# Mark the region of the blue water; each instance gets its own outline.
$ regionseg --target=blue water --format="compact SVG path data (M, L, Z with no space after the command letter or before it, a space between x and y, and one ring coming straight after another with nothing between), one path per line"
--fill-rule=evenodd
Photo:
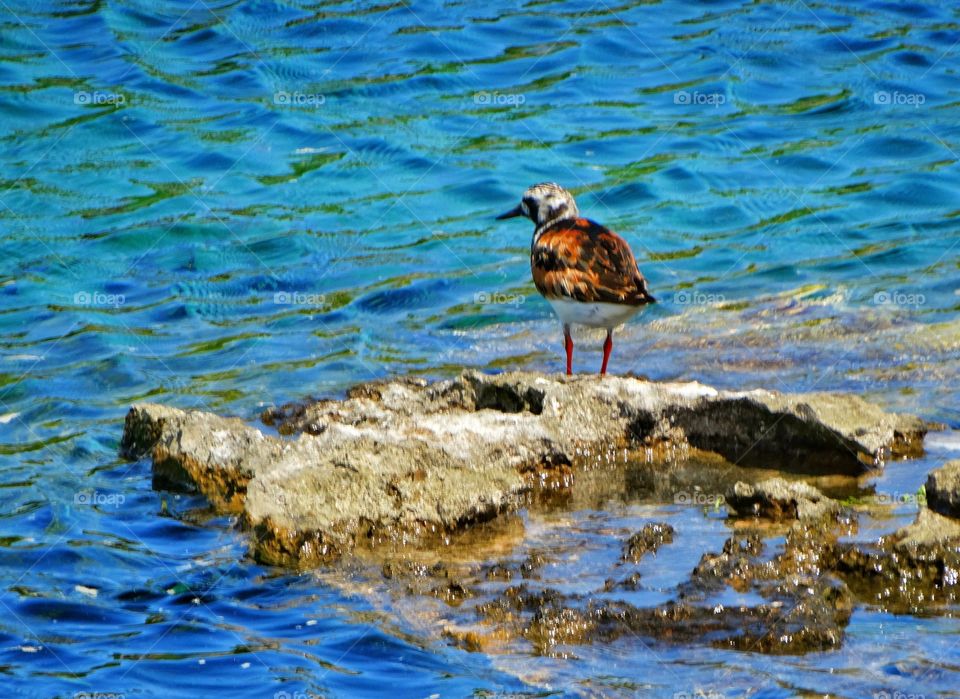
M625 643L563 662L514 653L499 659L455 649L430 630L411 628L363 594L314 577L261 568L247 561L244 536L196 503L151 490L148 463L126 464L115 455L123 416L131 401L148 400L254 417L263 406L311 395L336 395L355 382L396 374L450 376L463 368L560 370L561 346L556 322L530 282L527 256L531 225L491 220L535 181L557 180L575 192L583 213L620 231L630 243L660 303L618 334L611 367L660 379L694 378L724 386L857 391L882 404L960 425L960 185L958 181L960 16L951 3L663 2L394 3L132 2L0 2L0 334L0 666L5 694L46 697L88 692L167 697L222 692L235 696L359 695L448 696L518 692L596 695L709 691L780 698L813 689L843 696L956 691L960 632L951 620L895 617L858 609L842 652L788 660L790 680L776 684L782 661L697 648L655 649ZM575 369L597 371L601 337L578 335Z

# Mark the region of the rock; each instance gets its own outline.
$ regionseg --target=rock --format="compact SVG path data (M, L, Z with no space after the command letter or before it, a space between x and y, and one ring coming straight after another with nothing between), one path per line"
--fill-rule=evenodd
M692 604L686 601L671 601L657 607L637 607L626 602L566 595L552 589L533 591L525 585L510 587L494 600L477 606L482 620L507 626L510 636L523 637L539 655L564 656L559 647L612 641L625 635L657 643L706 643L715 647L776 654L794 654L838 648L841 644L852 610L851 597L844 586L828 580L815 580L781 588L770 595L772 600L755 605Z
M151 452L153 463L153 483L155 488L196 489L203 493L218 510L226 512L242 512L248 483L255 475L266 472L278 461L284 449L282 443L245 424L242 420L227 418L196 410L185 411L152 404L135 405L127 414L120 452L129 458L136 458Z
M621 560L637 563L648 552L656 552L661 545L673 543L674 529L671 525L664 523L648 523L638 532L632 535L625 544Z
M922 440L929 426L919 418L887 413L855 396L829 393L787 394L763 390L738 393L721 391L713 400L702 400L692 407L679 407L672 413L673 422L680 426L690 444L698 448L719 453L733 463L758 466L768 466L800 473L862 473L880 465L891 456L916 456L922 453Z
M927 508L921 508L914 522L899 530L893 535L892 540L898 550L928 551L932 549L960 542L960 522L937 513Z
M836 559L831 565L859 599L863 599L891 613L904 614L929 614L953 607L960 601L960 523L926 508L921 508L914 522L883 538L875 546L848 542L836 545Z
M818 519L840 512L840 503L825 496L816 488L806 483L797 481L789 481L776 476L753 485L738 481L727 494L726 501L739 516L758 516L777 521Z
M642 578L639 572L634 571L633 573L618 581L612 578L606 580L603 588L603 592L611 592L619 589L631 591L638 590L640 587Z
M932 509L942 514L960 519L960 460L955 460L947 463L941 467L932 471L928 476L925 487L926 504Z
M429 383L420 379L387 380L355 387L344 400L328 400L270 411L263 417L289 438L269 436L237 419L149 404L134 405L127 417L120 451L132 459L151 453L155 487L195 487L220 511L242 513L241 522L252 531L253 552L258 561L303 567L326 561L358 546L439 542L468 526L519 507L530 493L571 489L582 467L600 467L631 449L642 448L653 454L686 454L688 449L701 450L747 464L760 463L793 471L859 473L878 467L887 458L915 453L928 426L919 419L886 413L856 397L825 394L789 395L766 391L726 392L696 383L656 383L630 378L582 376L567 378L520 372L491 376L469 371L455 379Z

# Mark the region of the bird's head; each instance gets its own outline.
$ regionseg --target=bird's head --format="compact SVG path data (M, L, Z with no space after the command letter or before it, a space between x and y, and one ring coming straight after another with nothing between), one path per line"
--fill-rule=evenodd
M538 231L557 221L577 217L579 213L577 206L571 194L557 183L548 182L534 185L528 188L523 194L520 204L516 207L498 216L497 219L505 219L520 216L525 216L533 221Z

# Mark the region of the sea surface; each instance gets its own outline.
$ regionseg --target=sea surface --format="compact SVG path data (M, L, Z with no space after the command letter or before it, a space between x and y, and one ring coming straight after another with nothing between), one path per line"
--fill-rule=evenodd
M626 237L659 302L617 334L611 368L660 380L697 380L723 387L854 391L882 405L960 427L960 5L951 2L655 1L404 2L0 1L0 693L26 697L591 696L836 697L957 696L960 689L960 621L894 615L867 606L856 609L841 651L782 658L697 647L660 647L629 639L551 659L517 648L500 657L468 652L380 603L374 580L351 587L348 572L294 574L253 564L242 532L192 498L152 490L149 462L125 463L116 454L124 413L134 401L152 401L255 418L264 407L310 396L337 396L357 382L401 374L448 378L464 368L562 370L560 328L529 279L530 222L493 220L535 182L554 180L573 190L582 212ZM569 515L573 530L666 517L703 535L681 540L644 573L669 590L708 546L720 546L729 527L694 507L621 505ZM914 492L928 470L959 452L949 434L920 462L891 465L875 484L879 491ZM602 335L577 334L576 371L598 370ZM884 526L910 521L914 510L904 503ZM562 569L574 585L578 566Z

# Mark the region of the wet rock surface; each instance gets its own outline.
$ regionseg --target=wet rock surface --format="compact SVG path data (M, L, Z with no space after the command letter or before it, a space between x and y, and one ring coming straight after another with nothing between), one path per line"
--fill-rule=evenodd
M960 517L960 460L955 460L947 463L931 472L928 476L925 486L925 496L929 507L943 514L955 517Z
M578 455L590 450L649 449L653 455L693 448L734 460L756 451L788 470L820 471L827 466L855 474L874 467L886 458L918 449L927 426L916 418L888 414L855 397L829 394L785 395L767 391L723 392L696 383L660 384L628 378L560 378L524 373L490 376L467 371L460 378L431 384L418 379L401 379L358 386L341 399L265 411L264 421L295 440L269 436L234 419L146 404L130 409L121 448L128 455L152 454L157 485L190 483L221 509L241 512L253 532L256 556L262 561L287 565L313 565L365 543L430 540L517 508L525 494L536 489L561 490L570 488Z
M894 613L909 614L943 614L956 617L960 600L960 522L943 516L926 508L920 508L914 522L879 540L876 544L843 543L836 546L834 568L863 603L877 606Z
M816 519L836 514L840 511L840 503L825 496L816 488L801 481L789 481L778 477L751 484L738 481L727 494L726 500L736 513L742 516L752 515L778 521L793 519L805 520Z
M472 651L497 652L523 642L538 654L563 657L580 646L628 636L658 643L697 643L766 653L799 653L840 647L854 606L880 604L896 612L953 614L956 600L960 523L922 507L915 523L864 544L847 540L857 527L858 512L823 493L860 492L857 477L881 467L887 459L919 454L927 425L915 418L891 415L850 396L786 396L765 391L721 392L699 384L657 384L634 379L559 378L528 374L485 375L469 372L456 379L434 383L409 378L357 386L345 398L270 409L262 420L281 434L273 437L237 419L152 405L137 405L128 413L121 449L129 458L152 457L155 488L192 489L206 496L216 511L234 513L250 534L252 556L261 562L292 566L357 565L396 594L457 610L458 623L437 622L449 641ZM581 554L582 545L563 541L589 535L569 525L569 513L599 511L628 503L687 508L727 522L732 534L713 550L706 550L684 578L666 588L657 587L657 566L686 531L657 517L609 537L612 550L589 591L562 590L555 573ZM523 549L530 515L560 522L544 546ZM745 456L757 448L764 457L764 469ZM949 494L948 480L938 476L937 487ZM747 446L741 435L757 436L759 443Z
M625 544L622 559L626 561L639 562L642 557L648 553L657 551L662 545L672 543L674 535L674 528L666 523L650 523L645 525L643 529L631 536Z

